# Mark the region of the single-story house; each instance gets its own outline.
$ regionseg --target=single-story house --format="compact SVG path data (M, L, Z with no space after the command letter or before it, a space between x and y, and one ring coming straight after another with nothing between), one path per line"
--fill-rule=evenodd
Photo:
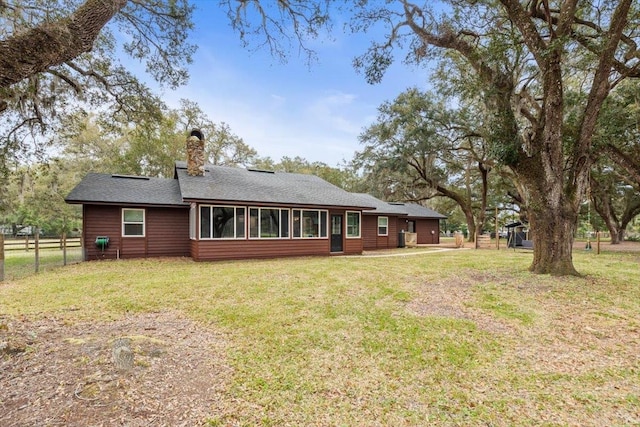
M440 244L440 220L448 218L447 217L431 209L415 203L399 203L391 202L390 204L400 207L406 214L405 218L398 217L398 230L417 234L417 244Z
M396 248L402 244L400 233L416 233L418 244L438 244L440 240L440 219L447 219L444 215L416 203L385 202L368 194L356 193L352 195L362 203L373 207L373 209L363 211L362 220L362 229L363 249L368 250Z
M398 231L408 229L409 219L416 231L438 229L439 214L428 220L408 211L419 205L385 203L371 196L350 193L321 179L317 176L209 165L204 165L204 142L195 130L187 141L187 162L177 162L173 179L90 173L71 191L65 200L70 203L83 205L83 241L86 259L151 257L162 256L188 256L196 260L213 260L342 254L360 254L363 250L398 246Z

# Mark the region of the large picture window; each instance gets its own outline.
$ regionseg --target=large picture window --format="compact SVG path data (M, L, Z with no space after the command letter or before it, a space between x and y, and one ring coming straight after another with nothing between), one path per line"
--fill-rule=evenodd
M122 235L126 237L145 237L145 209L122 209Z
M249 208L249 237L265 239L272 238L289 238L289 210L276 208Z
M359 238L361 233L360 222L360 212L346 212L347 224L347 238Z
M224 206L200 206L200 239L240 239L245 238L245 216L246 208L242 207Z
M378 217L378 235L381 236L387 236L388 234L388 217L385 217L382 216Z
M327 211L321 210L292 210L292 220L293 238L327 238Z

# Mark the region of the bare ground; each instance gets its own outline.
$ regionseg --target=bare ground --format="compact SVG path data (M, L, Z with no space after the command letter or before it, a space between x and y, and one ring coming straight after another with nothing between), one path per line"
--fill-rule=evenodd
M69 324L58 318L47 318L37 321L0 319L0 426L189 426L204 425L207 416L211 416L231 374L231 370L225 361L225 340L223 336L182 317L175 313L166 312L130 316L120 320L103 322L89 322ZM114 340L123 337L129 338L134 356L134 368L118 371L112 361L112 348Z

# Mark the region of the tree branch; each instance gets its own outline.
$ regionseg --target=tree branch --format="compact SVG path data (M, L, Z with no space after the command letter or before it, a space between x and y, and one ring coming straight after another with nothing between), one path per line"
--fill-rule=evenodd
M98 35L107 22L126 5L127 0L88 0L67 18L55 23L44 23L26 32L12 36L5 40L0 41L0 88L5 88L22 80L36 73L45 71L52 66L61 64L76 57L81 53L90 51Z

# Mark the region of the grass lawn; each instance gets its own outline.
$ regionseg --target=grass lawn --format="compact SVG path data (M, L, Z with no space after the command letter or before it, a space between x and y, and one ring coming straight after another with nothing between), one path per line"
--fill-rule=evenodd
M453 425L537 426L544 425L611 426L640 425L640 253L574 253L575 265L586 277L558 278L527 273L532 254L526 251L459 250L404 257L342 257L206 263L175 259L89 262L60 268L23 279L0 283L0 317L32 319L61 318L67 323L114 320L131 314L175 310L226 337L225 356L233 372L218 403L209 409L208 425L253 425L384 426Z

